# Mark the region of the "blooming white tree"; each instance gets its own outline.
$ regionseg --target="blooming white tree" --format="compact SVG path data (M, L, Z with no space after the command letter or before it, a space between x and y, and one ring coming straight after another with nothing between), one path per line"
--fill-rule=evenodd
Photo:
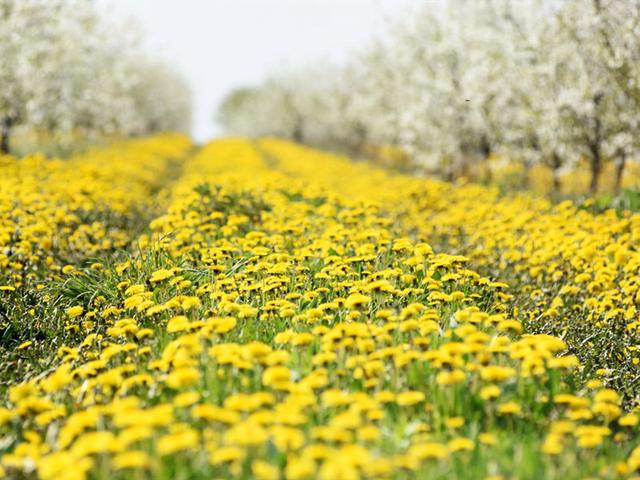
M139 45L139 35L134 26L116 23L99 15L92 3L85 0L0 0L0 152L9 152L11 132L17 125L54 132L67 132L76 131L87 136L140 134L159 129L187 129L190 115L190 95L186 83L176 72L160 62L149 60Z
M253 90L250 103L262 105L263 114L270 118L270 132L335 148L337 144L355 151L362 143L392 144L411 154L416 163L450 178L465 174L471 164L481 162L495 153L518 160L527 168L539 162L551 168L556 189L562 169L586 160L591 170L591 192L596 193L605 161L616 162L618 189L628 157L638 154L640 117L640 0L450 0L444 8L437 12L426 8L393 24L364 51L355 56L341 71L332 70L330 77L310 70L282 75ZM237 109L235 123L249 110Z
M191 126L191 111L192 97L190 88L182 76L166 63L150 59L146 56L142 56L133 66L136 80L131 93L134 104L133 111L140 117L137 126L140 133L160 131L173 131L188 132Z
M228 134L253 137L266 136L277 136L301 140L302 127L295 120L302 117L293 110L291 98L287 90L271 79L263 84L256 87L243 87L231 91L221 103L216 114L216 120L224 127Z
M8 152L11 129L19 122L38 114L45 102L47 89L40 82L40 71L50 70L51 49L58 49L59 41L55 19L56 9L62 8L62 3L53 1L48 3L34 1L0 0L0 152Z
M638 27L640 23L640 2L633 0L622 2L606 0L592 0L585 2L573 0L560 12L559 20L561 24L560 34L575 46L573 61L575 73L573 81L566 85L567 102L563 105L569 114L568 124L573 128L573 150L582 157L588 159L591 171L591 193L597 191L604 161L615 160L617 167L616 188L619 188L622 174L628 156L636 152L637 146L633 140L637 136L640 117L640 96L636 86L640 72L637 65L640 34Z

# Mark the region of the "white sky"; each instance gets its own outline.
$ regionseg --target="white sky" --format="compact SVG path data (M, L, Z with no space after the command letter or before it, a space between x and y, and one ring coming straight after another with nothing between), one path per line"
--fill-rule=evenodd
M364 46L372 36L383 28L387 20L406 13L418 5L435 5L439 0L98 0L98 4L119 16L132 17L141 25L148 48L154 53L174 63L190 82L194 95L193 137L201 142L219 133L213 118L216 106L226 93L235 87L256 84L278 68L304 66L315 60L343 61L349 52Z

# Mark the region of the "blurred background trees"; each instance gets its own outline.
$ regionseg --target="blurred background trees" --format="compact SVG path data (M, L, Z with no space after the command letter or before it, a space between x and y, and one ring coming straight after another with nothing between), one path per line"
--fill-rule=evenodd
M85 0L0 0L0 153L9 153L14 132L21 131L23 135L42 135L73 139L87 139L120 136L141 135L160 130L188 131L190 122L190 93L187 85L180 75L165 63L149 57L142 49L134 27L108 20L97 12L92 2Z
M519 165L525 183L530 169L543 164L552 172L554 188L560 188L560 173L584 163L590 173L589 188L593 194L598 190L604 166L615 165L615 189L619 189L628 161L637 157L640 113L640 0L449 0L440 12L426 7L393 24L365 49L344 65L281 74L253 87L233 91L219 109L218 120L230 133L254 136L275 135L364 156L389 155L450 179L468 175L470 168L491 174L486 162L506 159Z

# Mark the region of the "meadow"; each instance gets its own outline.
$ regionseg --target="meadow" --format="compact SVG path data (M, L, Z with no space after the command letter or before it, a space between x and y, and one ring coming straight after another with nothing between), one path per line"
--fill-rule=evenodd
M598 478L637 478L640 473L638 306L640 302L639 254L640 215L629 211L594 209L590 203L553 203L531 193L504 194L496 187L419 178L281 140L221 139L196 149L185 136L165 134L92 149L64 161L35 156L0 159L0 347L1 351L0 464L4 478L70 479L130 479L253 478L261 480L463 478L485 479Z

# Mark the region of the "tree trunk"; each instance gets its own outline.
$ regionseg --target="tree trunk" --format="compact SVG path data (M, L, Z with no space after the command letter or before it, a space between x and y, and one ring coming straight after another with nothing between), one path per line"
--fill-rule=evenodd
M300 124L297 124L293 132L293 140L297 143L303 143L304 137L303 138L302 128Z
M480 152L481 150L482 159L485 165L486 170L485 172L485 181L490 184L493 180L493 174L489 160L490 156L492 155L493 151L491 144L488 138L484 134L481 139Z
M597 94L594 98L595 114L594 135L589 145L589 149L591 156L590 161L591 171L590 194L593 196L597 194L602 166L601 146L602 140L602 123L599 114L599 107L603 97L603 94Z
M443 159L442 164L440 171L444 171L444 177L445 181L452 182L456 179L455 178L454 165L452 160L448 158L444 158L446 159Z
M469 179L470 177L469 165L469 161L466 157L462 159L460 164L458 168L458 174L457 176L462 178Z
M13 120L10 116L6 116L2 121L0 125L0 154L10 154L10 142L11 130L13 126Z
M528 162L524 162L526 163L523 163L523 170L522 175L520 179L520 185L523 190L527 190L530 188L531 182L531 166Z
M561 187L561 183L559 173L560 168L562 164L561 159L558 153L554 151L552 158L551 168L552 170L552 194L557 195L560 191Z
M304 143L304 121L302 115L295 115L295 121L294 128L292 134L292 138L295 142L300 144Z
M599 186L600 175L602 168L602 161L600 153L599 148L591 148L591 157L590 162L591 176L590 185L589 189L592 196L597 194Z
M616 194L620 193L622 185L622 181L625 167L626 167L626 154L622 153L619 157L616 162L615 179L614 190Z
M554 170L552 176L553 174L553 182L552 187L554 195L556 195L560 192L561 186L560 177L559 179L558 171Z
M352 150L355 153L362 155L363 149L365 145L367 137L367 130L366 126L359 122L356 122L354 129L355 138L354 138Z

